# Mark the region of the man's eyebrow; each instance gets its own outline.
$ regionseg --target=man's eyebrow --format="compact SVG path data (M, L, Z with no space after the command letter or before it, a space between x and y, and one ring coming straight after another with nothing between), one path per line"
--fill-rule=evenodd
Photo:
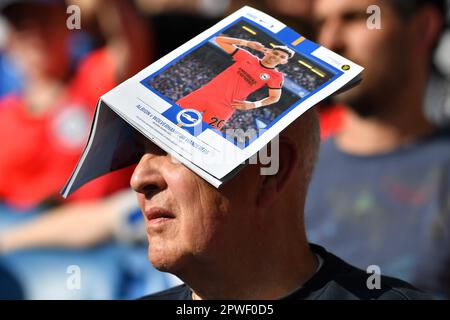
M341 19L346 20L352 20L369 17L364 6L363 8L357 7L353 7L355 8L348 8L344 10L336 12L335 15ZM328 16L317 16L315 20L315 24L322 25L327 19L328 21Z
M363 8L353 8L342 12L340 16L345 20L353 20L357 19L364 18L364 19L368 17L368 15L365 9Z

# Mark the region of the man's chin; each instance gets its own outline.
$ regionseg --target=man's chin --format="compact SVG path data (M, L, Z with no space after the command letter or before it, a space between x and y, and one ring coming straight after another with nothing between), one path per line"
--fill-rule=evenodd
M149 260L155 269L162 272L169 272L169 273L173 272L174 266L173 268L174 263L166 258L159 257L152 254L150 250L148 256Z
M170 273L175 274L180 270L185 263L186 259L184 259L176 254L170 252L170 250L160 250L156 251L149 248L148 253L148 258L154 268L162 272L166 272Z

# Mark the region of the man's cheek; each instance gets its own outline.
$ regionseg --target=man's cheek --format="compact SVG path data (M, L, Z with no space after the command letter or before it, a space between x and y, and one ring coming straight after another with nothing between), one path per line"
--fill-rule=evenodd
M140 207L141 211L145 210L144 209L145 197L143 194L137 193L136 195L139 207Z
M196 180L197 176L188 169L182 165L177 165L172 167L169 174L166 176L166 180L170 194L171 198L176 200L178 207L185 209L195 203L199 201L198 197L199 197L198 183Z

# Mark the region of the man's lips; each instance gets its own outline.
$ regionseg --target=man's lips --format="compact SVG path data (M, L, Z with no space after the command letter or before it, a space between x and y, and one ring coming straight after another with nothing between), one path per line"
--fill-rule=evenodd
M153 224L165 222L171 220L175 218L175 215L171 212L165 209L158 207L151 207L153 208L146 209L144 212L146 219L149 224Z

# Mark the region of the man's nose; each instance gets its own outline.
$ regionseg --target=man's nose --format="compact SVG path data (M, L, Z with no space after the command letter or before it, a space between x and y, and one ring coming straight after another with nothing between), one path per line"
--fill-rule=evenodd
M164 164L164 161L166 161L165 156L155 155L149 153L145 153L141 158L132 175L130 182L131 188L137 192L145 195L151 197L151 195L161 191L167 188L167 184L162 172Z
M339 21L332 20L334 21L329 21L324 23L320 30L318 30L318 42L323 46L329 49L338 53L341 53L344 48L344 38L343 29Z

